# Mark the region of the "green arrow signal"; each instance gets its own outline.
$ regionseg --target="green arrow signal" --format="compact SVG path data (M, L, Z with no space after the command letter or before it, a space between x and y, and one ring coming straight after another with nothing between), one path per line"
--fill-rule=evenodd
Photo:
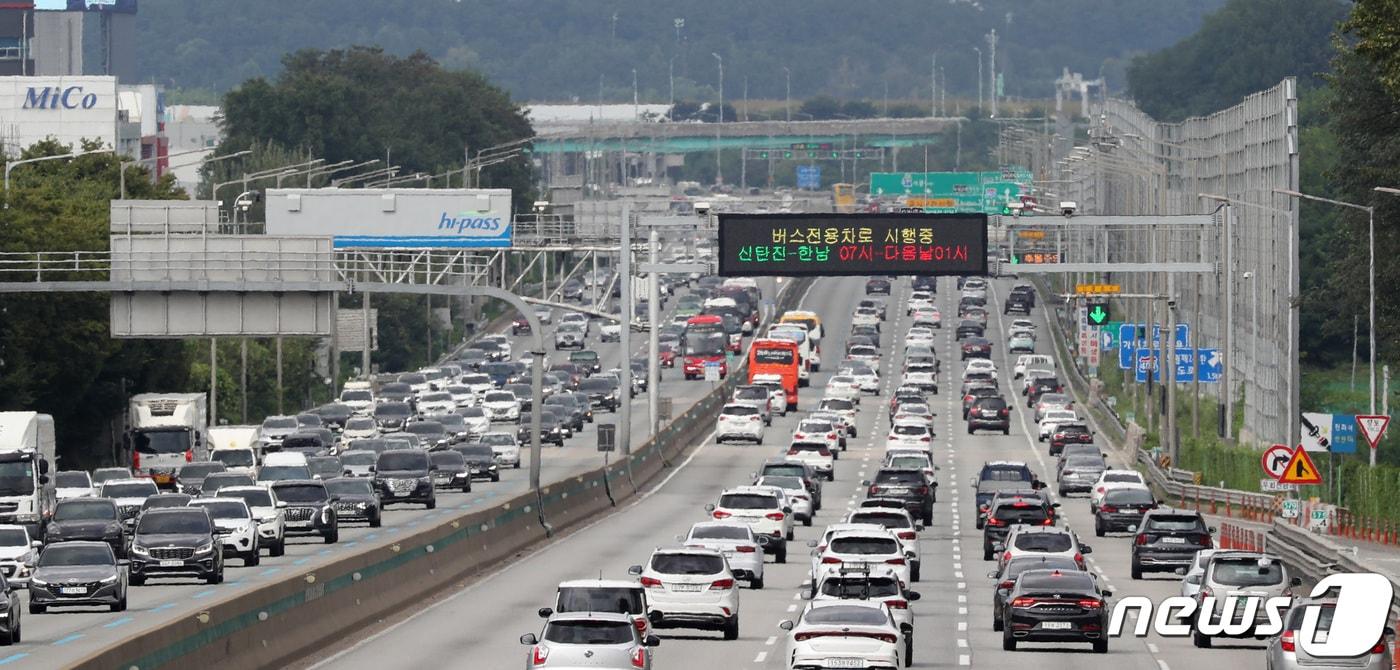
M1103 309L1102 305L1095 305L1093 309L1088 314L1089 319L1096 325L1102 325L1108 317L1108 313Z

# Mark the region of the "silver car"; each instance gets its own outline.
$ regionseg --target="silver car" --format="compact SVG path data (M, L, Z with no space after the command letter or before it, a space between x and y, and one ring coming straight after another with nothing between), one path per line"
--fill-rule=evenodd
M1290 577L1289 571L1280 558L1274 555L1244 551L1216 551L1207 560L1200 588L1195 596L1199 605L1206 594L1213 595L1218 603L1230 596L1250 596L1265 598L1282 596L1302 584L1300 577ZM1195 629L1192 642L1198 647L1207 648L1211 646L1212 638ZM1268 617L1266 610L1262 607L1256 610L1255 625L1267 623ZM1254 626L1251 626L1239 637L1254 637Z
M649 670L653 667L650 648L660 645L660 639L654 635L640 636L631 618L623 614L589 612L585 613L554 613L548 619L541 634L528 633L521 636L520 642L531 647L526 659L526 670L583 667L600 670Z
M1321 609L1317 624L1318 632L1329 633L1336 605L1336 599L1320 599L1316 600L1296 600L1285 616L1285 625L1280 635L1270 638L1266 653L1266 670L1389 670L1394 667L1391 652L1386 637L1394 635L1393 629L1386 628L1383 636L1369 652L1357 657L1322 659L1312 657L1307 654L1297 640L1307 606L1318 605Z

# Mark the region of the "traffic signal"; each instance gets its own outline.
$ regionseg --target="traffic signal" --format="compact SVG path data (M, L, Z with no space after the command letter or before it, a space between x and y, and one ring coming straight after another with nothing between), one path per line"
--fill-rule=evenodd
M786 159L792 159L793 157L793 152L791 151L784 151L783 154L783 158Z
M767 151L760 151L759 154L759 159L764 160L768 159L769 157L769 152Z
M840 157L840 152L838 151L831 151L830 154L830 158L835 159L841 158Z
M1103 326L1111 320L1111 316L1109 302L1107 299L1092 299L1087 302L1088 313L1087 311L1088 322L1092 326Z

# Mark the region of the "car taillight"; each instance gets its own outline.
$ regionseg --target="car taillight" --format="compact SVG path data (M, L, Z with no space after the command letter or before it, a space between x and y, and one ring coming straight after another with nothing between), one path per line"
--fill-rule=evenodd
M1005 521L995 518L988 518L986 522L988 526L994 526L998 527L1007 525Z
M1011 606L1019 608L1029 607L1037 603L1036 599L1028 597L1019 597L1011 600Z
M927 436L925 436L921 438L920 439L921 442L931 442L931 438Z
M885 604L889 607L893 609L908 609L908 601L901 599L896 599L894 600L885 601Z
M728 518L732 516L732 514L721 510L717 510L712 513L713 518L718 519L723 519Z
M1089 598L1087 599L1081 599L1076 602L1081 608L1092 609L1099 609L1103 607L1103 601L1096 599Z
M902 557L898 558L887 559L885 562L886 564L895 565L906 565L906 560Z
M1205 534L1198 537L1198 545L1209 548L1213 546L1212 540L1209 534Z
M761 417L757 415L749 415L749 420L754 422L762 420L761 419Z
M544 665L546 662L550 651L545 647L537 645L533 648L532 659L533 665L537 666Z
M1014 580L1006 580L1001 582L998 586L999 589L1004 589L1008 590L1014 588L1015 583Z
M968 395L963 398L963 402L966 403L970 402L973 400L973 396L969 395Z
M1084 564L1084 556L1080 553L1076 552L1073 559L1083 570Z
M834 557L823 557L820 563L829 565L840 564L844 562L841 559Z
M917 536L914 531L902 531L897 534L899 539L904 540L915 540Z
M799 450L795 449L790 449L787 453L787 455L797 455L800 453Z
M659 588L662 584L661 580L650 577L644 576L639 579L639 584L645 588Z
M785 514L782 512L773 512L765 515L765 518L777 521L781 521L785 519Z
M1047 516L1047 518L1042 521L1040 525L1046 526L1050 526L1054 525L1054 516Z
M805 438L805 434L798 432L797 432L793 434L794 439L801 439Z
M834 432L830 432L832 433L828 433L826 437L829 439L837 439L837 434Z
M739 553L756 553L756 548L752 546L746 545L741 545L736 547L736 551Z
M140 468L140 452L133 452L133 457L132 462L133 472L139 472Z
M1282 651L1289 652L1296 652L1295 635L1295 631L1291 630L1284 630L1280 637L1280 647Z
M725 590L733 588L735 583L733 579L721 579L713 581L710 586L710 590Z
M921 486L916 489L916 493L920 495L927 495L929 490L927 486Z
M186 462L193 462L194 458L193 457L193 453L192 448L186 450L184 455Z
M1000 410L1000 415L1003 416L1008 416L1009 414L1009 410L1005 408L1004 408Z
M1149 540L1147 534L1138 534L1135 539L1135 544L1140 545L1144 545L1148 544Z
M1118 512L1118 508L1112 505L1101 505L1099 509L1101 512L1110 513L1114 513Z
M631 657L631 667L638 669L644 669L646 666L646 651L644 647L639 647L633 651Z
M875 495L881 490L879 486L875 485L871 485L868 490L869 495Z
M1105 489L1104 488L1103 486L1100 486L1096 488L1096 492L1101 493L1103 493Z
M644 617L638 617L633 620L633 624L635 629L640 633L644 633L646 629L648 624L648 620Z
M1371 648L1370 653L1376 655L1385 653L1387 649L1387 644L1383 639Z

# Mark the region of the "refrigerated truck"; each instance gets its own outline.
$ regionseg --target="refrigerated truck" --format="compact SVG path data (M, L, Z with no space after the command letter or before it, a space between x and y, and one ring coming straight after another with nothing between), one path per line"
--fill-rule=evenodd
M208 426L207 393L149 393L133 396L130 401L127 433L124 439L124 448L134 476L151 478L159 486L169 488L174 487L174 476L179 467L188 462L208 460Z
M56 502L56 488L50 471L56 461L56 442L53 418L49 415L30 411L0 412L0 524L25 525L31 538L40 539L43 535L43 524L51 515Z

